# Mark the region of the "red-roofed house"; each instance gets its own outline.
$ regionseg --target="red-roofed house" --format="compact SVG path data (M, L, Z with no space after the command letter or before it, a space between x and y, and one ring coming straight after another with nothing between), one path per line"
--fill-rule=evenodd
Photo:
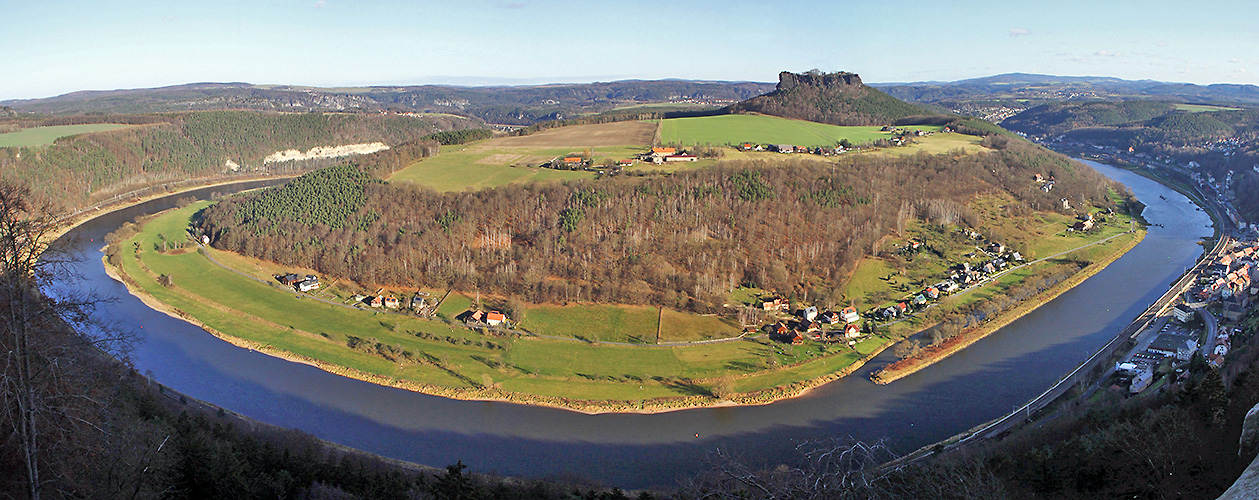
M506 317L503 313L496 311L491 311L486 314L485 322L491 326L496 326L506 322Z

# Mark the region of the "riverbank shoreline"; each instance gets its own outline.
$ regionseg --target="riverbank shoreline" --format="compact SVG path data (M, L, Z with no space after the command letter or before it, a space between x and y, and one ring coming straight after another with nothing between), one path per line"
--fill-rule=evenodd
M890 340L841 367L814 377L788 381L780 385L744 392L714 390L710 393L662 397L640 400L588 400L505 391L495 385L472 384L472 388L441 386L413 380L400 380L387 374L367 372L294 353L282 348L219 331L199 320L194 315L166 304L148 292L121 269L115 268L105 259L101 259L110 278L123 283L130 294L137 297L148 307L190 324L234 346L258 352L283 360L308 365L329 373L377 385L456 400L502 402L567 410L584 414L656 414L690 409L745 406L761 406L802 396L814 389L852 374L896 343ZM825 365L827 360L842 354L831 355L755 373L735 375L736 380L819 363ZM719 380L711 378L697 380L703 384ZM973 343L977 338L948 353L952 353ZM1113 256L1110 261L1119 257L1121 253ZM182 289L183 294L191 293Z
M1009 311L1000 313L997 319L963 333L935 347L927 348L917 355L893 363L871 375L871 380L878 385L886 385L924 369L968 347L1030 313L1080 284L1100 272L1144 240L1145 231L1137 231L1134 238L1117 251L1112 253L1104 260L1090 264L1070 277L1029 299L1022 302Z
M508 392L492 389L471 391L432 385L401 381L299 355L261 343L221 332L209 326L190 315L159 300L146 292L120 269L110 264L103 256L101 260L107 276L123 284L127 291L151 309L198 327L218 339L235 346L287 361L307 365L329 373L377 385L456 400L469 401L501 402L565 410L590 415L613 414L656 414L693 409L750 406L760 406L805 395L815 388L848 375L857 370L894 343L888 343L839 370L823 376L795 382L786 386L732 395L725 398L697 396L639 401L605 401L571 400ZM766 398L765 393L783 392Z

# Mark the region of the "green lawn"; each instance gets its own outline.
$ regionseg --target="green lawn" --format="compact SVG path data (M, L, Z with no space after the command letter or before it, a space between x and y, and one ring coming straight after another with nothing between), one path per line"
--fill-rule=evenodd
M640 343L656 343L656 338L659 309L650 306L578 305L561 306L551 305L536 305L528 308L526 322L522 325L534 333L572 338L594 342L602 341Z
M733 322L714 316L707 316L685 313L666 308L661 313L660 342L679 342L736 337L741 333L741 329Z
M663 143L691 145L701 144L722 145L734 145L745 142L764 144L788 144L813 147L834 146L842 139L847 139L854 144L866 143L879 139L892 137L892 132L881 132L877 126L840 126L762 115L737 114L705 117L667 119L662 122L661 139ZM912 126L907 128L934 131L942 130L941 126Z
M87 133L114 130L134 126L119 124L86 124L82 125L71 125L40 127L24 129L14 132L0 134L0 147L33 147L51 145L57 138Z
M593 178L593 173L580 171L564 171L537 167L538 164L556 157L574 152L567 149L531 149L524 151L510 151L477 148L471 145L463 147L444 147L438 156L426 158L396 172L387 179L392 182L410 182L430 187L438 191L461 191L469 189L475 190L496 187L512 183L571 180Z

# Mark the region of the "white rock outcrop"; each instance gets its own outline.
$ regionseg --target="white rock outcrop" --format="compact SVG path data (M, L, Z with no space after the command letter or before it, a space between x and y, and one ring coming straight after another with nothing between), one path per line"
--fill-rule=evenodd
M369 154L389 149L384 143L378 142L333 146L321 146L312 148L305 152L293 149L273 153L264 158L263 164L290 161L331 158Z

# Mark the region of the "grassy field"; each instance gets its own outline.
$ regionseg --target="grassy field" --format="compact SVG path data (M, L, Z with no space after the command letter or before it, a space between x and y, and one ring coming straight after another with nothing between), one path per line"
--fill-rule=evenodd
M0 133L0 147L34 147L51 145L57 138L81 134L114 130L134 126L119 124L87 124L83 125L71 125L40 127L24 129L14 132Z
M491 188L513 183L558 181L593 178L594 173L581 171L564 171L537 167L560 156L589 155L595 164L601 164L606 160L618 161L635 157L646 149L652 142L657 126L655 122L617 122L605 124L572 126L552 129L525 136L499 137L461 146L444 146L438 156L421 160L394 173L388 180L421 184L439 191L456 191Z
M885 148L877 150L874 154L884 154L896 156L906 156L924 152L930 154L942 154L960 150L966 153L973 153L987 149L980 145L982 137L956 133L937 133L929 136L914 138L915 143L900 147Z
M1192 113L1216 111L1236 111L1242 108L1218 106L1211 105L1191 104L1176 103L1172 105L1176 108L1174 109L1188 111Z
M603 342L655 343L659 312L658 308L647 306L574 305L565 306L549 305L536 305L529 308L523 326L535 333L566 337L592 342Z
M690 118L678 118L663 120L661 124L661 139L662 143L692 145L701 144L722 145L734 145L745 142L764 144L788 144L813 147L834 146L842 139L846 139L855 145L893 137L893 133L879 131L880 127L868 126L840 126L762 115L746 115L740 114ZM906 128L933 131L942 130L941 126L912 126Z

